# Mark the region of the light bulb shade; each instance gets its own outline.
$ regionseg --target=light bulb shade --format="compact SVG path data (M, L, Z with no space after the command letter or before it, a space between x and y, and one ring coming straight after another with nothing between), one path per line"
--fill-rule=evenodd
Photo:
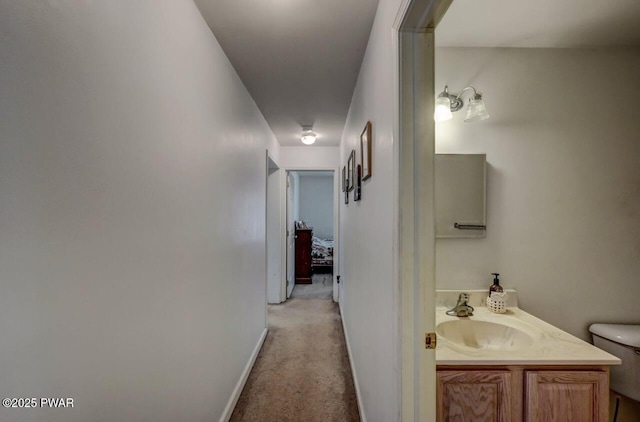
M469 100L468 108L466 117L464 121L467 122L474 122L484 120L490 117L486 110L485 104L480 95L476 95L475 98Z
M452 119L451 102L448 96L441 96L437 98L435 104L434 119L436 122L449 120Z
M301 138L302 143L306 145L311 145L315 143L316 139L316 134L310 130L305 130L302 135Z

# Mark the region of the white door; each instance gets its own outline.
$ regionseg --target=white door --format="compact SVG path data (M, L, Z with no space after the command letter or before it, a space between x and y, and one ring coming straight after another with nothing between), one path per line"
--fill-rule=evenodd
M286 296L287 300L291 296L295 283L295 226L294 203L294 192L295 188L294 183L294 179L289 172L287 174L286 205L287 224L286 225L287 234L286 238L287 246L287 267L286 278L287 282L286 289Z
M282 231L284 224L281 220L281 211L283 208L281 190L281 172L278 166L267 153L266 208L266 234L267 278L267 302L271 304L277 304L283 302L285 298L284 290L282 286L284 278L282 259L283 254L282 235Z

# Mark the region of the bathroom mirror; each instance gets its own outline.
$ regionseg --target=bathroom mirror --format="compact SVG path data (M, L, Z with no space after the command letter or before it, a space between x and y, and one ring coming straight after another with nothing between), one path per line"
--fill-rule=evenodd
M486 236L486 154L435 154L435 199L436 221L436 238L482 238Z

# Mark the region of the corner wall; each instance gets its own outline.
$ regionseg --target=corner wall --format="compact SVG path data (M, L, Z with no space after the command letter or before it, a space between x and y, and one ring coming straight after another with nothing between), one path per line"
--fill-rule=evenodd
M394 186L397 170L394 165L394 121L396 112L394 108L394 69L398 60L397 47L393 45L393 24L402 2L398 0L380 0L343 134L340 151L341 167L346 165L350 151L354 149L359 152L359 138L368 120L372 121L372 177L362 183L362 201L354 202L351 192L348 206L344 204L344 194L340 200L340 238L342 242L340 265L341 282L340 303L351 355L363 420L374 421L395 421L401 419L400 385L399 287L393 266L394 200Z
M0 397L72 397L74 409L0 409L0 419L25 421L214 420L220 418L265 328L265 148L277 159L278 146L271 131L192 1L1 1L0 34L0 261Z
M454 120L437 124L437 153L488 153L488 226L486 239L437 239L437 282L439 288L487 289L491 282L490 272L500 272L504 287L518 289L519 302L525 310L585 340L590 340L587 328L593 322L640 323L638 308L640 263L640 114L636 102L640 95L640 49L489 49L443 48L436 51L436 87L441 89L446 83L453 94L470 84L482 91L491 119L473 124L463 124L464 111L454 114Z

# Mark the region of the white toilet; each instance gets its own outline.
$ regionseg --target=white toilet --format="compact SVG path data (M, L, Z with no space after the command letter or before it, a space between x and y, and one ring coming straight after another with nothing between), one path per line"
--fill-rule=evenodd
M610 324L592 324L589 329L592 335L595 346L608 352L614 355L622 360L622 364L618 366L611 366L610 386L611 390L640 402L640 325Z

